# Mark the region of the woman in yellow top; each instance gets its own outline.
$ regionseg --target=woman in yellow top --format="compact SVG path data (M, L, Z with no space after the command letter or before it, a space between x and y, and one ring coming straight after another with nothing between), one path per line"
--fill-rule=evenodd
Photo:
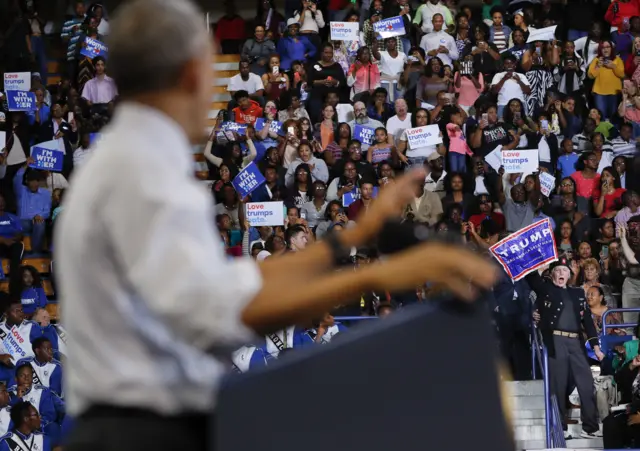
M611 119L617 110L618 96L622 89L622 80L625 74L624 69L624 64L621 58L615 55L613 49L613 44L609 41L602 41L599 45L596 58L589 64L588 74L590 78L594 79L594 83L592 91L596 108L602 112L604 121Z

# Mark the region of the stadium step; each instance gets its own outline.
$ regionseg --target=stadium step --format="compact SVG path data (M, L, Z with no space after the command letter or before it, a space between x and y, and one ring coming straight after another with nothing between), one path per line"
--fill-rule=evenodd
M511 418L517 450L541 450L546 449L546 435L544 401L544 390L543 381L539 380L521 381L505 382L508 395L508 404L511 410ZM581 424L569 425L569 432L576 438L566 441L567 449L586 449L597 450L603 448L602 438L592 439L579 438L582 428ZM580 419L580 409L572 409L569 413L571 419Z

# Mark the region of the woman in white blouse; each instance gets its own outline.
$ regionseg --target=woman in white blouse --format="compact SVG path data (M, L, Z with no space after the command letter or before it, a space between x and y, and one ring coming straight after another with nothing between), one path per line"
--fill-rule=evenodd
M321 39L319 33L320 29L325 27L325 22L321 11L317 9L317 5L314 1L308 0L302 0L302 8L294 13L294 19L300 23L300 34L306 36L311 43L316 47L319 48L321 44Z

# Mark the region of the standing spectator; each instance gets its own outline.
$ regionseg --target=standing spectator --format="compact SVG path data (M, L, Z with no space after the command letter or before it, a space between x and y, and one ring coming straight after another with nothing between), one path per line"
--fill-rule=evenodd
M428 0L419 7L414 18L413 23L419 26L422 32L426 34L433 32L433 18L435 14L439 14L443 17L447 27L454 24L453 18L450 10L439 0Z
M513 99L518 99L524 104L528 95L531 94L531 88L529 80L524 76L515 72L517 60L514 55L508 54L504 56L503 61L505 71L496 74L492 81L492 92L498 95L498 109L497 111L499 119L504 117L504 110L508 103ZM522 113L526 114L527 110Z
M454 38L443 30L444 20L443 15L438 13L433 16L433 31L425 35L420 42L420 46L426 53L429 58L438 57L444 65L451 65L458 59L459 55L458 49Z
M117 88L113 79L106 75L106 61L104 57L98 56L93 59L93 65L95 69L95 77L85 83L82 93L82 98L86 100L88 106L91 107L92 112L105 112L108 110L107 105L115 100L118 94Z
M529 36L530 32L529 30L534 28L529 26L527 20L523 11L518 9L513 15L514 27L511 36L510 35L508 47L510 48L517 44L514 38L513 34L516 30L520 30L523 35L523 42L526 42Z
M411 48L411 42L412 26L411 17L412 11L408 0L387 0L383 12L383 18L400 17L403 23L405 34L398 37L401 43L401 49L406 52Z
M285 27L285 18L277 11L273 0L257 0L257 7L256 9L257 13L254 22L255 27L262 27L263 33L267 35L267 39L274 40L280 38L281 34Z
M589 66L588 74L590 78L594 79L593 94L596 107L601 111L605 119L611 119L617 110L618 103L617 98L622 89L622 80L625 74L623 61L614 54L611 41L602 41L599 46L597 58L593 60Z
M64 23L62 29L61 37L63 41L68 43L67 48L67 66L69 78L75 83L77 71L77 54L76 49L80 39L81 27L85 20L85 15L86 9L83 0L75 0L74 7L75 16Z
M380 61L380 68L381 84L386 85L392 101L400 99L401 93L398 85L400 77L404 70L404 67L407 62L407 55L399 51L397 47L397 40L393 38L388 38L384 40L386 48L384 51L378 51L378 47L374 46L372 50L374 58Z
M617 29L618 33L626 32L628 30L631 18L635 16L640 16L640 5L637 0L613 0L606 11L604 18L612 27Z
M499 172L498 183L498 198L506 220L506 230L509 232L515 232L533 223L535 214L534 208L526 197L526 192L523 184L515 184L511 189L510 198L505 197L503 185L503 178L504 170L502 167Z
M283 69L288 70L292 67L294 61L299 61L306 62L311 58L315 56L317 47L308 39L308 35L299 35L300 26L299 22L294 19L287 20L287 34L279 40L277 48L281 59L281 65Z
M326 25L323 16L322 11L317 8L317 4L311 0L301 0L301 4L302 8L296 11L293 16L294 20L299 23L300 31L301 35L308 37L309 41L316 49L320 47L321 43L319 32Z
M468 114L470 109L478 99L484 90L484 76L477 70L473 64L473 56L469 54L465 56L461 64L460 70L455 72L453 87L458 96L458 105Z
M361 47L357 53L355 62L349 69L347 80L347 85L352 88L351 98L355 101L362 100L366 102L370 100L374 90L380 87L380 73L378 65L372 63L370 51L368 47Z
M558 65L559 59L559 50L555 40L550 43L539 41L533 42L530 47L523 55L521 65L526 74L531 90L526 100L527 110L530 114L534 114L538 108L543 107L547 95L547 91L554 83L554 78L551 69Z
M221 44L221 50L223 54L237 54L242 46L245 39L245 20L237 14L234 0L228 0L224 2L225 14L217 21L215 32L216 40Z
M319 122L322 116L321 111L326 98L328 104L331 95L336 95L338 103L340 99L342 90L344 90L347 84L345 75L340 64L334 61L334 51L332 43L324 43L321 49L320 59L309 72L308 77L308 86L310 86L309 98L307 106L307 110L311 119L315 123Z
M593 207L595 215L604 218L612 218L616 216L618 212L622 207L622 196L625 191L620 185L620 180L616 171L611 167L605 167L601 173L599 190L593 192Z
M27 6L26 19L29 26L29 39L30 51L35 59L40 74L46 77L47 71L47 59L45 51L44 32L46 23L38 13L35 8L33 2Z
M79 92L82 92L85 84L90 80L94 78L95 72L94 62L92 58L81 54L81 50L86 46L85 40L87 37L101 41L104 39L98 32L97 27L98 22L96 18L92 16L87 16L81 28L81 30L76 47L76 60L78 65L77 74L77 87Z
M490 41L494 43L499 51L501 52L507 49L510 45L511 29L503 23L504 10L500 7L494 7L491 11L492 24L490 28Z
M263 75L265 71L265 67L268 57L276 52L276 47L273 41L267 38L265 34L265 27L262 25L256 25L254 32L254 37L246 40L241 51L241 59L246 61L249 63L251 72L259 76Z
M426 103L432 106L436 106L438 102L438 94L441 92L447 92L448 88L448 85L444 76L444 67L439 57L433 56L427 63L424 69L424 72L417 85L416 90L416 108L424 107L423 103Z
M75 119L69 123L63 119L63 107L60 102L53 105L51 109L51 119L42 123L38 130L36 139L36 143L40 143L53 140L58 140L60 150L64 152L63 167L63 175L68 179L73 168L73 146L77 143L78 137L76 123Z
M576 195L583 198L590 199L594 191L599 184L600 180L600 176L597 172L598 164L596 155L591 152L585 152L580 155L576 168L578 170L572 174L571 177L576 183Z
M473 36L473 40L464 48L463 57L467 55L472 55L474 69L483 74L485 83L490 83L497 70L500 57L500 53L494 43L488 41L490 31L486 24L480 23L472 26Z
M31 235L32 251L41 253L44 248L44 242L46 227L45 220L49 218L51 210L51 195L48 190L39 187L40 175L37 171L30 170L25 177L26 166L18 171L14 178L14 189L18 206L18 216L21 220L22 228L26 233ZM23 177L26 178L26 186L23 182Z

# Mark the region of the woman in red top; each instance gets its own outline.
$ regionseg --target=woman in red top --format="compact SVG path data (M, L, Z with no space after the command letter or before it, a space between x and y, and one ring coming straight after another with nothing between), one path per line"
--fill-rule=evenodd
M613 218L622 207L622 203L621 199L622 195L626 190L621 187L619 176L613 167L607 167L603 169L600 180L600 189L593 192L593 204L595 214L603 218Z
M576 165L577 171L572 174L571 177L576 183L576 195L587 199L592 197L594 191L599 184L600 176L597 172L598 164L598 160L596 156L593 152L584 152L580 157Z

